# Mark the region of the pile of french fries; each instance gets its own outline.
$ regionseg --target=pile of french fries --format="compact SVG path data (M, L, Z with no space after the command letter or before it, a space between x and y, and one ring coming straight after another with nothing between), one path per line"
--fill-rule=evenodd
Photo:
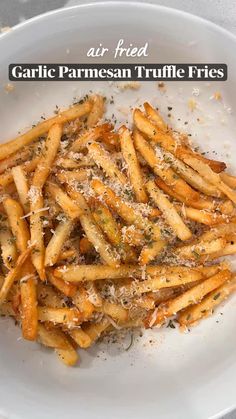
M1 273L0 278L0 315L13 317L21 327L23 337L53 349L61 361L67 365L75 365L79 359L77 348L89 348L103 335L115 330L139 327L151 328L164 325L173 319L182 327L190 327L211 314L236 288L236 279L227 262L218 258L236 253L236 178L225 172L226 163L208 159L191 148L186 134L176 133L165 122L158 111L145 102L142 109L133 109L133 131L122 125L117 132L109 122L101 122L105 111L104 97L94 95L40 123L24 134L0 146L0 185L1 189L0 218Z

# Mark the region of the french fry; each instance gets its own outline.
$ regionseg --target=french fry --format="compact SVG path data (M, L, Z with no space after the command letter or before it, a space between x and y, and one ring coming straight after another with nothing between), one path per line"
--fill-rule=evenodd
M12 168L12 174L19 198L21 204L24 209L25 214L27 214L30 210L28 193L29 191L28 182L24 171L22 167L23 166L17 166Z
M63 171L56 174L58 180L62 183L69 183L81 182L87 179L88 178L88 174L86 170L87 169L79 169L81 170Z
M185 245L175 249L174 252L178 257L190 260L195 260L196 262L206 255L210 255L223 250L226 244L226 240L222 238L218 238L211 241L203 241L196 244Z
M29 248L23 252L17 259L15 267L11 269L5 278L4 282L0 290L0 306L4 302L5 302L9 292L14 282L18 278L21 273L22 268L24 264L29 256L31 252L32 248Z
M88 116L86 124L88 128L93 127L97 125L99 121L102 117L104 113L104 107L105 101L103 97L99 95L94 95L96 96L91 97L92 105L90 112Z
M70 345L67 349L55 349L55 351L59 359L60 360L67 366L73 366L77 364L79 360L79 358L78 354L71 344Z
M232 240L232 241L226 243L223 249L221 249L218 251L210 255L209 261L210 260L217 259L224 256L234 255L236 252L236 241Z
M39 306L38 309L38 317L39 321L44 322L51 322L55 324L65 324L69 327L71 327L75 326L79 324L83 321L83 317L82 315L77 309L73 308L56 308Z
M65 241L69 236L73 227L73 221L69 219L69 220L64 221L60 222L56 228L52 237L47 246L45 253L45 266L52 266L56 263L58 259Z
M152 318L150 324L150 317L149 322L150 327L160 324L167 318L177 313L181 310L187 307L200 301L208 294L223 284L230 279L232 275L229 270L224 270L209 278L185 292L181 295L173 299L168 301L158 308L155 314L154 319Z
M162 240L160 240L156 242L152 242L148 244L143 247L139 257L139 261L140 265L146 265L156 258L156 257L160 255L161 251L166 247L166 241Z
M72 249L65 250L61 252L59 256L58 261L60 261L68 259L75 258L77 255L77 253L76 249L70 248Z
M106 319L108 318L104 318L98 323L92 323L85 326L82 326L83 331L87 334L88 334L91 340L91 344L95 342L102 334L103 333L110 328L110 322Z
M17 257L17 251L15 243L14 238L9 228L9 226L7 220L4 220L0 222L0 239L1 253L4 265L6 266L6 268L10 270L15 264Z
M100 125L90 129L78 137L73 143L70 149L70 151L75 152L79 152L84 149L89 142L92 142L100 140L104 137L104 134L108 132L109 133L113 127L110 124L106 123L101 125Z
M123 293L130 296L139 296L144 293L155 292L167 288L174 287L178 287L183 285L187 285L193 283L195 283L203 278L203 276L201 272L194 270L192 270L188 275L188 271L179 273L178 271L174 270L171 272L158 274L143 281L135 281L135 280L130 283L126 285L121 285Z
M86 320L90 319L90 318L95 310L95 308L94 304L91 303L88 298L88 293L86 289L85 289L83 285L80 285L79 284L77 293L73 296L73 302L75 305L83 315L84 319Z
M32 262L39 275L40 278L43 282L46 278L44 263L45 255L45 248L44 243L43 232L42 215L46 212L40 212L44 206L44 201L41 189L31 185L31 194L30 205L31 212L30 219L30 223L31 243L35 246L31 256ZM32 195L32 190L34 191Z
M198 241L202 242L203 241L209 241L214 240L220 237L224 237L229 234L235 234L236 232L236 223L231 222L231 223L224 224L220 224L216 226L215 226L201 235L198 239Z
M52 126L57 123L63 124L63 123L74 120L83 116L89 113L92 107L90 100L85 102L74 106L52 118L49 119L42 122L24 134L19 136L13 140L9 141L5 144L0 144L0 160L6 158L10 154L14 153L29 144L37 138L47 133Z
M209 182L213 184L215 186L229 198L232 202L236 203L236 191L235 191L222 181L220 175L216 173L205 163L193 157L185 157L184 160L187 164L195 170L203 177L207 178Z
M106 263L112 266L116 266L119 265L119 256L106 240L103 235L101 230L94 219L86 202L82 194L81 193L70 188L67 188L68 193L72 199L76 201L82 212L79 218L84 231L87 237L101 257L104 261Z
M127 184L127 179L125 175L120 171L116 165L112 160L110 155L109 154L102 146L97 143L93 143L87 146L89 154L92 158L97 166L101 167L107 176L111 179L115 181L118 181L123 185Z
M68 297L74 297L77 291L77 287L74 284L66 282L59 278L57 278L51 273L53 272L48 272L48 273L47 277L51 284L60 291L60 292Z
M120 323L124 322L128 320L128 310L125 309L120 305L113 303L108 302L110 301L104 301L101 307L97 307L97 311L101 312L111 317L116 321L119 323Z
M50 173L52 165L56 157L58 149L59 149L62 132L62 126L58 124L55 124L50 127L42 152L39 163L35 171L32 182L32 185L36 188L42 189Z
M8 217L8 220L12 233L16 240L16 247L20 252L24 252L27 248L30 237L28 226L26 220L22 217L24 217L24 212L20 204L15 200L9 197L8 197L3 200L3 205L6 213Z
M176 143L176 141L170 133L166 133L160 130L157 125L153 124L139 109L135 109L133 117L136 127L146 136L150 138L153 142L158 143L162 147L176 156L182 160L188 156L193 156L197 159L207 164L216 172L220 172L224 170L226 166L225 163L207 159L203 156L194 152L188 147L181 144Z
M47 184L47 189L50 195L54 198L56 202L62 209L67 216L73 220L79 217L83 212L75 202L56 184L51 182Z
M205 194L206 195L216 197L220 197L221 195L220 191L213 185L209 183L209 182L190 167L170 153L165 151L162 152L165 162L170 164L176 172L178 174L195 189Z
M153 181L149 181L146 185L147 190L153 200L162 212L165 219L177 236L180 239L184 241L190 239L192 236L192 234L188 227L185 224L182 219L179 215L174 206L168 199L162 191L157 187Z
M181 326L187 326L195 324L200 320L209 316L213 314L214 307L216 307L229 297L236 289L236 278L234 277L233 279L225 283L219 287L209 293L200 303L192 305L179 313L178 317L178 321Z
M234 189L236 189L236 177L228 174L229 173L221 172L220 175L221 180L227 185L231 188Z
M143 137L138 131L134 131L134 143L136 148L140 153L146 161L156 175L160 177L163 181L173 188L173 189L178 195L183 196L189 201L192 200L197 200L199 197L199 192L195 191L169 167L166 167L166 163L163 164L163 162L157 155L152 147Z
M37 285L37 297L39 302L41 306L45 306L55 308L63 308L65 304L59 293L48 284L47 285L44 283L40 281Z
M159 112L155 109L147 102L146 101L143 105L146 113L149 119L160 129L165 132L169 131L168 130L168 127L164 120L161 116Z
M11 303L4 303L0 305L0 317L2 316L6 317L4 316L11 317L15 317L15 312L13 308Z
M204 209L213 210L215 209L215 205L213 201L209 199L206 199L200 198L197 200L190 200L187 198L178 194L168 185L160 178L159 177L155 179L155 181L158 187L171 197L178 201L179 201L187 205L191 205L193 208L200 209Z
M15 166L21 165L23 163L30 158L32 153L33 149L29 147L25 147L27 148L24 148L18 152L7 157L3 160L0 161L0 174L1 174Z
M129 224L134 224L137 228L142 229L148 234L155 240L161 239L161 233L159 227L155 224L149 221L142 216L142 214L135 210L124 202L121 198L116 195L111 188L105 186L100 180L94 180L90 183L92 187L98 195L102 195L107 205L117 212L121 218L122 218Z
M121 259L125 262L128 263L136 260L136 255L132 248L126 243L123 243L121 231L118 225L108 208L99 201L97 201L95 206L95 210L93 212L93 216L95 220L100 227L106 235L108 239L112 245L116 246L121 255Z
M153 265L146 266L145 271L142 266L132 265L122 265L116 268L103 265L74 265L70 266L65 266L59 267L54 270L54 275L67 281L72 282L94 281L102 279L138 278L141 279L145 277L164 277L162 282L168 284L168 279L166 282L164 278L172 276L178 281L182 281L184 277L189 277L189 280L199 280L202 276L201 272L196 269L192 269L181 266L180 267L160 265Z
M182 216L196 222L207 225L214 225L223 223L228 221L228 217L224 215L218 213L206 211L207 210L199 210L191 207L181 206L175 205L175 206Z
M50 128L47 136L39 163L34 173L32 184L30 190L31 194L30 207L32 214L30 217L30 221L31 241L35 243L35 250L32 254L32 262L36 269L41 280L45 280L45 270L44 265L45 253L45 249L43 237L43 229L41 215L38 211L44 206L44 200L42 192L42 189L49 175L59 147L62 133L62 126L58 124L53 124Z
M138 159L137 158L131 135L128 129L123 125L119 130L121 149L123 156L128 167L128 175L136 197L137 201L145 203L149 200L148 199L144 186L144 182Z
M85 349L91 346L92 342L92 340L89 335L82 330L82 328L75 328L77 329L72 329L68 330L68 332L69 334L79 347Z
M122 230L122 237L123 241L131 246L143 246L145 241L145 239L143 233L132 225L130 226L125 226Z
M9 186L12 182L14 182L12 171L13 170L10 170L0 175L0 186L5 187ZM26 161L23 165L22 163L22 168L26 173L30 173L34 171L38 164L40 159L39 157L36 157L30 161Z
M66 334L64 333L59 329L50 325L50 328L48 328L43 324L39 323L38 326L38 341L43 345L50 348L57 349L67 349L68 347L68 340Z
M95 164L93 160L88 156L81 154L83 155L79 158L77 158L75 160L75 154L74 152L73 155L74 158L70 157L60 157L56 160L55 165L59 167L61 169L76 169L87 168L95 166ZM1 177L0 179L1 181Z
M20 284L21 300L22 314L21 318L22 322L22 334L24 339L31 340L36 340L38 331L38 322L37 299L37 293L36 286L37 288L36 282L34 277L31 276L21 280Z

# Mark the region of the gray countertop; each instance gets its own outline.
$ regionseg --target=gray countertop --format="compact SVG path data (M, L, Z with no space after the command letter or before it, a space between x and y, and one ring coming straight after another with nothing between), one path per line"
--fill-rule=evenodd
M149 2L183 10L207 19L217 24L236 34L236 0L154 0L149 0ZM12 26L16 24L39 14L58 8L66 6L72 6L81 3L95 2L97 0L0 0L0 27ZM236 411L235 411L223 417L222 419L236 419ZM138 1L147 2L144 0L140 0ZM106 2L110 0L102 0Z

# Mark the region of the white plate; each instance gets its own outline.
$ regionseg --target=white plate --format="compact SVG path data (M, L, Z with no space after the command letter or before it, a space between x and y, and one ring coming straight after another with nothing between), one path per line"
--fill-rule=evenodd
M39 119L42 114L50 115L56 104L63 107L90 90L103 92L109 97L114 94L116 111L121 107L118 120L126 122L126 107L147 100L160 107L166 117L169 112L166 106L171 106L172 124L193 134L194 141L204 149L213 152L236 168L234 145L235 122L233 111L236 99L234 89L236 79L235 38L224 30L206 21L175 10L146 4L112 3L96 4L55 11L39 17L18 26L0 38L1 89L0 94L0 123L2 141L16 135L18 130L27 127ZM236 364L235 347L236 297L234 297L211 318L203 322L188 334L182 334L177 330L168 329L148 332L127 352L128 338L124 345L99 345L86 353L81 351L81 368L66 368L58 362L52 352L19 339L20 333L10 322L0 318L0 413L4 418L37 419L71 419L77 417L85 419L105 418L160 418L199 419L219 416L235 407ZM128 43L139 44L149 43L149 62L226 62L229 68L229 81L218 83L168 82L166 94L161 94L156 83L143 83L140 90L120 92L113 86L102 83L16 83L14 91L8 94L3 90L7 81L7 67L10 62L87 62L86 53L88 48L101 42L112 49L121 37ZM197 101L197 108L193 113L188 109L187 102L192 97ZM211 98L215 91L220 91L223 99L219 102ZM199 96L192 96L193 89L199 89ZM112 62L111 54L103 61Z

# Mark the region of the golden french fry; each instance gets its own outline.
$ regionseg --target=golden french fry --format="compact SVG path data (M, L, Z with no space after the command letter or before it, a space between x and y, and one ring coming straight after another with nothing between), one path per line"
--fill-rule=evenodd
M13 235L16 239L16 247L20 252L24 252L27 248L30 237L29 231L27 223L24 218L24 212L20 204L15 200L9 197L8 197L3 200L3 205L5 210L8 217L9 224Z
M220 237L224 237L229 234L233 234L232 235L236 233L236 223L232 222L230 223L224 224L220 224L211 228L211 229L202 234L198 239L198 241L202 242L205 241L209 241L209 242L216 239Z
M59 349L67 349L68 347L68 340L66 335L59 329L54 326L50 326L50 328L48 328L43 324L39 323L38 326L38 341L43 345L50 348Z
M52 166L57 154L58 149L59 149L62 132L62 126L58 124L53 124L50 128L43 148L41 154L40 160L34 174L32 182L32 186L39 189L42 189L50 173Z
M55 199L56 203L60 206L66 215L73 220L74 219L78 218L83 212L75 202L56 184L51 182L47 184L47 189L51 196Z
M64 306L64 301L55 289L51 288L53 287L40 281L37 285L37 297L40 305L55 308L63 308Z
M131 207L123 201L115 194L111 188L105 186L100 180L94 180L90 183L92 187L98 195L102 195L107 205L117 212L128 224L134 224L137 228L141 229L155 240L161 239L161 234L160 229L157 225L144 218L140 212L136 211Z
M120 323L124 322L128 320L128 310L125 309L120 305L107 301L103 301L103 303L101 307L97 307L96 310L105 314L111 317L116 321L119 323Z
M94 304L91 303L88 298L88 294L87 290L82 286L84 285L80 285L79 284L77 293L73 296L73 302L75 305L83 315L84 319L86 320L90 319L90 318L95 310L95 308Z
M228 217L224 215L218 213L206 211L207 210L200 210L190 207L186 207L185 205L179 206L180 205L175 205L177 209L181 214L183 217L206 225L214 225L223 223L228 221Z
M86 202L85 199L81 193L70 188L67 188L68 193L72 199L74 199L80 208L82 212L79 218L82 227L88 239L93 245L96 250L100 255L104 262L112 266L117 266L119 263L119 256L111 246L106 240L101 230L94 219Z
M0 242L2 259L5 266L10 270L15 264L17 256L17 251L15 243L15 239L10 230L9 227L7 220L3 219L3 221L0 221ZM1 213L1 218L3 218L3 216Z
M71 344L70 345L67 349L55 349L55 351L59 359L60 360L67 366L72 366L76 365L79 360L79 358L78 354Z
M51 322L55 324L65 324L71 327L75 326L79 324L83 321L83 317L82 315L77 309L73 308L56 308L39 306L38 309L38 317L39 321L44 322Z
M188 227L185 224L182 219L179 215L174 206L168 199L162 191L157 187L153 181L149 181L146 185L147 190L153 200L162 212L167 222L173 230L179 239L183 240L187 240L191 238L192 234Z
M97 223L106 235L111 244L117 247L118 251L120 252L121 258L124 262L128 263L137 260L136 255L132 248L126 243L123 243L121 231L116 221L113 217L111 213L108 208L99 201L96 201L95 208L93 212L93 215Z
M161 116L159 112L155 109L147 102L146 101L143 105L146 113L149 119L159 128L163 131L165 132L168 131L168 127L164 120Z
M229 198L232 202L236 203L236 191L235 191L222 181L220 175L216 173L205 163L193 157L185 157L184 160L187 164L195 170L203 177L207 178L209 182L213 184L215 186Z
M79 347L85 349L91 346L92 342L92 340L89 335L82 330L82 328L75 328L77 329L68 330L68 332L69 334Z
M160 255L161 251L166 247L166 241L162 240L158 240L160 241L149 243L143 247L139 257L139 263L142 265L146 265L156 258L156 257Z
M94 162L89 156L85 155L77 153L72 152L68 154L72 157L60 157L55 161L55 165L61 169L74 169L87 168L95 166ZM78 154L79 154L79 158L78 155Z
M134 131L134 143L136 148L140 153L146 161L153 171L159 177L170 186L171 186L178 195L183 196L188 200L197 200L199 197L199 193L191 188L188 184L175 173L171 168L167 167L165 162L159 158L155 152L153 147L148 143L138 131Z
M230 279L232 275L229 270L224 270L209 278L185 292L179 296L173 299L168 301L158 308L155 313L154 318L149 319L149 323L150 327L160 324L167 318L177 313L181 310L187 307L200 301L208 294L223 284Z
M22 311L21 315L22 325L22 334L24 339L31 340L36 340L38 331L38 322L37 299L37 288L36 281L34 277L31 276L27 278L22 278L20 282L21 300L21 307Z
M24 209L25 214L26 214L30 211L29 200L28 194L29 190L27 178L23 169L22 166L17 166L12 168L12 174L19 198L21 204Z
M27 248L18 258L15 267L11 269L5 278L4 282L0 290L0 305L5 301L12 286L14 282L18 278L21 273L22 268L24 264L29 256L31 252L32 248Z
M195 171L190 167L185 164L185 163L178 159L172 154L166 151L162 151L163 157L166 163L170 164L176 172L178 174L195 189L205 194L206 195L216 197L220 197L221 195L220 191L213 185Z
M73 284L66 282L59 278L57 278L51 273L53 272L48 272L48 273L47 277L51 284L65 295L68 297L72 297L76 294L77 290L77 287Z
M220 172L220 177L223 182L231 188L234 189L236 189L236 177L228 174L229 173L222 172L221 174Z
M145 203L149 200L148 199L144 186L144 182L139 162L137 158L136 153L131 135L128 129L123 125L119 130L121 149L124 158L128 167L127 169L130 182L134 190L137 201Z
M88 116L86 124L88 128L96 126L103 115L105 110L104 107L105 101L103 97L99 95L94 95L96 96L91 97L92 105L90 112Z
M181 326L186 326L196 324L200 319L205 318L213 314L214 308L220 304L232 294L236 289L236 278L234 277L233 279L225 283L208 294L200 303L192 305L179 313L178 317L178 321Z
M96 143L93 143L87 146L89 154L92 158L97 166L101 167L107 176L111 179L115 181L118 181L123 185L127 184L127 179L125 175L120 171L116 165L112 160L110 155L109 154L100 144Z
M96 323L92 323L85 326L82 326L82 328L86 334L88 334L91 340L91 344L95 342L101 335L103 333L110 328L110 322L105 318L104 317L101 321L101 322Z
M174 252L178 257L185 259L194 260L197 262L203 257L206 255L210 255L223 250L226 244L226 240L222 238L218 238L211 241L202 241L198 243L194 244L185 245L175 249Z
M52 125L58 123L62 124L66 122L74 120L83 116L90 112L92 106L90 100L85 102L74 106L52 118L44 121L39 124L24 134L20 135L16 139L9 141L5 144L0 144L0 160L19 150L23 147L31 143L32 141L48 132Z
M77 138L73 143L70 149L70 151L74 152L78 152L82 150L86 147L87 143L97 141L102 139L106 133L111 131L112 127L110 124L106 123L101 125L100 125L88 130Z
M57 261L61 252L61 250L65 242L65 241L69 236L73 227L73 221L71 220L67 220L59 223L55 230L53 235L46 248L45 255L45 266L53 266Z
M32 155L32 153L34 150L33 148L27 147L14 154L10 155L10 156L5 158L5 159L0 161L0 174L1 174L15 166L21 165L23 163L27 160L29 160Z
M165 278L172 275L179 281L188 276L190 280L194 277L194 280L199 279L199 273L201 277L201 272L196 269L192 269L181 266L177 267L176 266L148 265L144 270L142 266L132 265L122 265L118 267L114 267L103 265L70 265L56 268L54 271L54 275L67 281L72 282L95 281L101 279L103 279L137 278L142 279L155 276L159 277L163 277L163 283L167 285L169 280L165 281Z
M30 219L30 223L31 243L34 244L34 249L31 256L33 264L38 273L41 280L43 281L46 279L45 272L44 262L45 254L45 250L43 234L43 230L42 217L45 213L44 208L44 201L41 189L33 186L31 186L30 191L30 206L31 212Z
M134 117L134 122L137 128L154 142L158 144L162 147L168 151L172 153L182 160L184 160L184 157L191 156L207 164L216 172L220 172L224 170L226 166L225 163L207 159L203 156L193 151L188 147L182 144L178 144L170 133L166 133L159 129L157 125L153 124L139 109L135 109L133 117Z
M14 182L12 171L13 170L10 170L0 175L0 186L5 187L6 187L12 183L13 182ZM27 161L23 164L22 165L23 170L27 173L32 173L30 172L34 171L38 164L40 159L39 157L36 157L30 161Z
M88 174L86 170L87 169L79 169L81 170L63 171L56 174L56 175L58 179L61 183L67 183L72 184L76 182L81 182L87 179L88 178Z
M199 209L203 209L214 210L215 208L215 204L213 200L200 198L197 200L190 200L187 198L178 194L168 185L160 178L159 177L155 179L155 181L158 187L171 197L172 197L176 200L181 202L187 205L191 205L194 208Z

